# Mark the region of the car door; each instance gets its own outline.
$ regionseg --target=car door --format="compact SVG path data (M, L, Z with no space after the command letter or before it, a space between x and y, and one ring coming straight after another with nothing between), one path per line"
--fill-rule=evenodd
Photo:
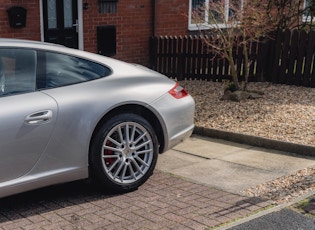
M24 175L31 170L42 154L51 136L58 110L56 102L48 96L40 92L36 91L36 51L25 49L4 49L0 48L0 141L0 182L3 182L15 179Z

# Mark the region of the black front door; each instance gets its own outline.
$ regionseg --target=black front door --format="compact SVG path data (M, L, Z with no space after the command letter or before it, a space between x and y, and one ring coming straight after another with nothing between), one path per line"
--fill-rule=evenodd
M43 0L44 32L44 38L45 42L54 43L64 45L68 47L74 48L78 48L78 15L77 0Z

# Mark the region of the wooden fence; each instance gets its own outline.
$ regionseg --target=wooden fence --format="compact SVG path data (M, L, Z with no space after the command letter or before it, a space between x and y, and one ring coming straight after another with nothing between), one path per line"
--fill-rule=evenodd
M315 72L314 68L315 56L315 31L308 32L294 30L294 31L277 32L276 39L267 39L251 44L249 81L267 81L276 83L300 85L310 87L315 87ZM168 37L152 37L150 41L150 56L151 68L169 77L180 80L187 79L198 79L216 81L221 81L224 79L230 79L230 70L229 63L225 60L215 55L210 48L205 45L202 38L198 36L194 36L174 37L170 36ZM242 81L244 70L244 61L241 49L234 48L234 57L239 77Z

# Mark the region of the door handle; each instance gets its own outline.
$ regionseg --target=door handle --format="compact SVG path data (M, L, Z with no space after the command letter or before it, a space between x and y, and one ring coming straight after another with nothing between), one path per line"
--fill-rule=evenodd
M76 28L76 32L78 32L78 28L79 24L78 23L78 19L76 19L76 23L72 25L72 26Z
M41 111L30 114L31 115L26 116L25 121L28 124L43 124L49 122L52 118L53 112L50 110L43 110L45 111Z

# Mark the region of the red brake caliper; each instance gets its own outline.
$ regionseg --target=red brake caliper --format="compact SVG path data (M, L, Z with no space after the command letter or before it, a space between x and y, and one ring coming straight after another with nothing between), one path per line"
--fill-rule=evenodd
M113 164L115 159L113 158L106 158L105 160L105 164L108 166ZM113 155L113 151L111 150L104 150L104 155ZM109 141L107 141L106 143L106 147L107 146L113 147L112 143Z

